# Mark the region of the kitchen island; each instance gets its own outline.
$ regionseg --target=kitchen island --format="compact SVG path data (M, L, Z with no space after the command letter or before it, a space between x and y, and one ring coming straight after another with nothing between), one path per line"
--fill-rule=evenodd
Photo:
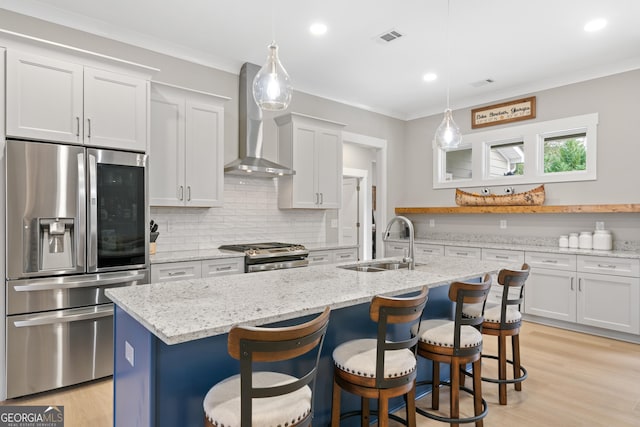
M284 325L301 322L330 306L332 311L319 368L314 425L327 425L330 418L332 371L331 353L338 344L354 337L375 336L375 324L368 319L368 304L374 295L401 295L415 292L425 285L431 288L424 318L450 317L452 306L447 297L447 286L451 281L476 279L486 272L494 272L506 265L502 262L482 261L434 256L424 260L413 270L395 270L379 272L358 272L327 265L181 281L108 289L106 294L116 303L114 333L114 426L201 426L203 422L202 401L210 386L239 370L239 363L227 354L227 333L233 325ZM359 406L359 399L344 399L345 410ZM430 369L419 365L419 378L430 375Z

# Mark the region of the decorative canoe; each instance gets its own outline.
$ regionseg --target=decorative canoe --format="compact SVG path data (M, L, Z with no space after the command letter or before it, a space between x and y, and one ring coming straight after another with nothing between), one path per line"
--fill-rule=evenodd
M512 194L498 195L483 195L475 193L471 193L456 189L455 201L457 205L464 206L526 206L543 205L545 198L544 184L525 192Z

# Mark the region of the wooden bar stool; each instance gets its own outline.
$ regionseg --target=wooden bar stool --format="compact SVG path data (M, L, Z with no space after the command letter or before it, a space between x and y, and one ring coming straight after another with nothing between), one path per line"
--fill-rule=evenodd
M502 286L502 295L500 304L487 305L484 310L484 320L482 324L482 331L484 335L498 336L498 356L483 354L482 357L498 360L498 379L483 377L483 381L499 384L499 402L502 406L507 404L507 384L514 384L516 391L521 391L523 382L527 377L527 370L521 365L520 356L519 335L522 318L520 307L523 301L525 283L529 275L530 269L527 264L523 264L521 270L512 270L504 269L500 271L497 277L498 284ZM480 305L470 305L464 307L463 312L464 316L473 317L478 316ZM508 360L506 352L506 339L511 335L513 360ZM513 366L513 379L507 379L507 362Z
M333 352L334 374L331 427L338 427L341 419L355 415L361 415L361 426L368 427L370 421L369 399L378 399L378 427L387 427L389 422L389 413L388 399L406 394L406 420L397 419L411 427L416 427L415 401L416 356L412 350L418 339L410 334L411 325L420 321L427 299L428 288L424 287L418 295L406 298L398 298L375 296L370 304L370 318L377 323L377 339L358 339L346 342L338 346ZM340 414L341 389L361 397L361 411ZM396 340L402 332L398 330L394 331L394 337L389 336L388 326L394 324L407 324L405 331L406 339Z
M321 314L312 320L296 326L271 328L265 327L245 327L235 326L230 330L228 340L228 351L233 358L240 360L240 374L228 378L214 385L206 395L203 403L205 414L205 427L230 427L277 426L300 427L311 425L313 413L313 392L320 354L329 319L330 310L328 306ZM316 350L315 363L309 363L304 375L298 377L277 371L254 371L254 362L275 362L293 359Z
M479 329L482 324L482 311L479 317L470 318L464 317L462 311L464 304L477 304L484 305L491 286L491 277L487 274L480 283L453 282L449 289L449 299L456 303L454 320L442 319L434 319L424 320L418 325L414 326L414 333L419 336L417 355L433 361L433 378L431 382L419 382L418 384L432 384L432 409L439 410L439 386L444 385L450 385L450 417L444 417L420 408L416 408L417 413L429 418L456 426L460 423L466 423L475 422L477 427L481 427L488 410L486 402L482 397L481 384L481 364L482 334ZM474 417L459 418L459 389L474 395ZM473 390L461 386L460 379L461 368L470 363L472 364ZM440 363L450 364L451 381L446 382L440 382Z

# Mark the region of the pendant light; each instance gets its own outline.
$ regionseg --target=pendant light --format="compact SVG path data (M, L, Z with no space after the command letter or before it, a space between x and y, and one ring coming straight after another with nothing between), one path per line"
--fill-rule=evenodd
M278 57L278 47L275 41L275 19L272 7L272 32L273 40L268 47L268 54L266 62L256 75L253 81L253 95L256 102L261 109L271 111L279 111L284 110L289 106L291 99L293 90L290 78L280 61Z
M447 27L446 31L447 65L447 79L446 98L447 106L444 112L444 116L443 120L437 129L434 137L438 146L445 151L453 149L459 146L462 140L462 136L459 128L453 119L452 112L450 105L450 49L449 35L450 15L450 0L447 0Z

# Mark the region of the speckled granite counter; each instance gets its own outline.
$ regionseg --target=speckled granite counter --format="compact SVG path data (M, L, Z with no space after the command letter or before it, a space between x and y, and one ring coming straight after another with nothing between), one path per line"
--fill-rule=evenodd
M559 248L558 246L550 246L519 244L504 242L461 241L459 240L441 240L420 238L416 238L414 242L419 243L452 246L508 250L516 250L533 252L558 253L582 255L601 256L624 258L640 259L640 250L635 249L606 251L598 250L574 249ZM398 238L393 238L388 240L389 242L408 243L408 239Z
M352 337L376 337L376 324L369 319L370 300L375 294L394 295L408 294L426 285L430 287L429 298L424 314L425 318L450 317L453 304L448 300L448 283L457 280L473 279L506 265L496 262L434 256L423 260L416 270L395 270L380 272L359 272L338 268L335 264L215 277L211 278L108 289L105 293L116 303L114 321L114 426L169 427L202 425L202 401L210 386L239 371L239 363L227 353L227 332L233 324L286 326L305 321L328 306L333 308L318 367L318 380L315 393L314 425L328 425L330 420L333 361L331 355L334 348ZM426 361L418 360L418 369L421 379L429 380L431 370ZM342 406L345 411L355 410L361 403L354 395L352 399L345 399ZM398 397L389 406L398 409L404 402ZM443 367L440 378L446 378L449 372ZM293 370L298 362L291 360Z
M261 325L298 317L306 314L319 313L328 305L333 309L368 302L375 294L396 295L417 290L423 285L438 286L457 280L463 280L481 275L485 272L497 270L505 264L491 261L474 261L466 259L442 257L433 257L433 261L417 266L415 271L399 270L372 273L351 271L328 265L202 279L106 289L106 294L123 310L164 342L169 345L225 333L235 324Z

